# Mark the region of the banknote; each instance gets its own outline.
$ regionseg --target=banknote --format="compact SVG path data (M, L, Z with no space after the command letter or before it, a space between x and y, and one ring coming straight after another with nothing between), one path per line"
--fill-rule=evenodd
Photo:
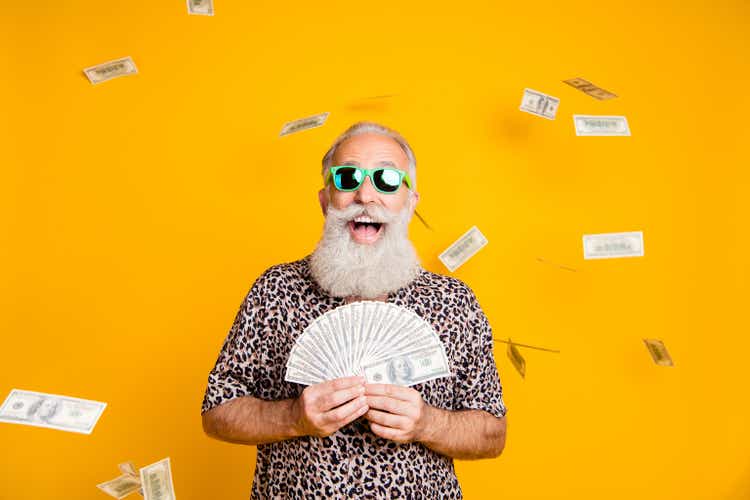
M118 499L123 498L140 489L141 484L139 479L129 474L124 474L114 479L97 485L97 487L106 493Z
M118 464L118 468L123 474L127 474L133 476L138 476L138 472L136 468L132 462L128 461L120 464Z
M627 120L625 116L580 115L573 115L574 122L577 136L630 136L631 134Z
M440 346L435 346L417 350L395 356L383 361L374 364L363 366L364 375L368 383L378 383L410 386L438 378L451 375L448 361L444 351Z
M21 424L87 434L92 432L99 418L106 407L106 403L70 397L16 389L12 390L0 408L0 422Z
M554 121L560 100L557 98L532 89L526 88L523 95L520 110L529 113Z
M572 78L574 79L563 80L563 82L585 93L590 96L600 100L608 100L617 97L617 95L599 87L584 79L580 78Z
M440 261L452 272L453 272L486 245L488 241L475 225L473 226L455 242L443 252L439 256Z
M628 257L639 257L644 256L643 231L636 231L634 232L608 233L583 235L583 241L584 259L602 259Z
M510 338L508 340L507 354L512 363L521 376L525 379L525 372L526 364L525 360L520 353L514 343L513 344Z
M657 365L664 366L675 366L662 340L656 339L644 339L644 342L654 361Z
M130 56L123 58L107 62L84 69L84 73L92 84L97 84L117 77L135 74L138 72L134 62Z
M214 16L214 9L213 0L187 0L188 14L195 15Z
M141 482L143 487L145 500L174 500L175 496L171 470L170 460L168 457L160 461L142 468L140 471Z
M330 113L328 112L323 113L307 117L289 122L283 125L282 129L279 135L280 137L294 133L322 126L325 122Z

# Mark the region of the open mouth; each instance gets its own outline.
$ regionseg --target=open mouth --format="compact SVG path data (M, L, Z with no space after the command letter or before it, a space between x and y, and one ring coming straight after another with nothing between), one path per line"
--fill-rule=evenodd
M368 244L375 242L380 237L385 225L384 223L377 222L368 216L362 215L348 222L348 226L352 237L356 242Z

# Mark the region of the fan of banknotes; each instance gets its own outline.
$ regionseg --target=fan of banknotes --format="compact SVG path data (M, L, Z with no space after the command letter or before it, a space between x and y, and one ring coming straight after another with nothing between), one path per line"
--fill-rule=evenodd
M340 377L362 375L371 383L382 383L410 386L438 378L452 375L443 344L429 323L410 310L386 302L364 301L341 306L315 319L301 334L292 349L286 367L285 380L305 385L311 385Z

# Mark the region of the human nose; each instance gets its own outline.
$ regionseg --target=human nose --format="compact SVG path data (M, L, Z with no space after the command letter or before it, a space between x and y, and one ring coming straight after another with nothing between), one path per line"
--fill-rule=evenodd
M377 192L372 184L370 177L368 175L360 187L356 192L355 200L361 204L365 204L376 201L377 196Z

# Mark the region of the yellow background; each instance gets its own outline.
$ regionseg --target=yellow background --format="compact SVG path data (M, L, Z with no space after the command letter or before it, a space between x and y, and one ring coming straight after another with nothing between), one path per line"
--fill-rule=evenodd
M320 158L335 136L355 120L373 119L399 129L412 143L418 158L420 211L435 231L414 222L410 231L426 268L447 274L436 255L475 223L491 243L454 274L474 288L498 337L560 350L560 354L521 349L527 361L527 379L520 379L499 343L495 352L509 410L507 446L500 459L456 464L467 498L548 499L750 499L750 403L748 399L748 190L750 5L746 1L576 2L305 2L217 0L215 18L187 16L184 0L143 2L81 0L12 2L1 9L0 201L0 391L3 399L12 387L107 401L108 407L91 436L14 425L0 424L0 499L105 499L94 485L118 475L116 463L132 459L139 467L171 456L177 496L182 500L248 498L255 449L212 441L201 432L199 411L207 376L241 301L256 277L270 265L302 257L313 249L323 225L317 202ZM644 230L645 258L583 261L582 234ZM571 114L624 114L631 124L632 138L576 138ZM123 56L133 56L140 74L91 86L81 69ZM556 121L549 121L518 111L525 86L562 99ZM326 126L279 139L283 122L330 110ZM602 103L560 82L581 76L621 96ZM673 369L654 365L641 339L662 338L677 364Z

